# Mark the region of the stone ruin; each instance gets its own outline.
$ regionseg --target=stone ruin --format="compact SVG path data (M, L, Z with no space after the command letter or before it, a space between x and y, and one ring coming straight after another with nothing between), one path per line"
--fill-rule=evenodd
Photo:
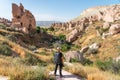
M11 23L13 23L9 20L4 18L0 18L0 24L3 24L7 26L11 26Z
M35 18L32 13L28 10L24 9L24 7L20 2L20 6L19 6L14 3L12 3L12 17L13 15L12 21L12 25L11 26L18 30L19 30L27 34L32 32L32 30L34 30L36 26L36 22Z

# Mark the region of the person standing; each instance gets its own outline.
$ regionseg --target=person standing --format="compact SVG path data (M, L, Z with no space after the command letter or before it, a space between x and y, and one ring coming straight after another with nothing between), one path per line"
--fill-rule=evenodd
M61 48L59 47L57 47L57 51L54 55L54 59L55 67L54 74L56 77L56 74L58 66L59 66L59 71L60 77L64 76L62 74L63 60L63 55L61 51L60 52Z

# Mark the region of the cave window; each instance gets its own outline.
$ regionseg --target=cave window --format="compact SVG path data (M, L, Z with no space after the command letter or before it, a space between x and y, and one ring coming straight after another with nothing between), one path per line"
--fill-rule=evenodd
M23 26L23 23L21 21L21 26Z
M28 29L30 31L32 26L30 23Z

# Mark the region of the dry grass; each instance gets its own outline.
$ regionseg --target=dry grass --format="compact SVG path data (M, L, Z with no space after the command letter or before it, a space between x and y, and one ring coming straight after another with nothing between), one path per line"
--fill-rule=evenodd
M8 44L11 48L13 51L14 51L23 58L25 58L27 52L28 53L29 53L34 56L38 58L43 61L47 62L51 61L51 56L39 55L41 54L35 54L29 50L20 46L20 45L13 42L4 37L5 36L0 35L0 40L8 43Z
M76 74L82 77L88 78L86 79L89 80L120 80L120 76L112 74L108 72L101 71L97 68L96 67L84 66L80 65L82 64L74 63L73 66L66 66L65 69L66 70L74 74Z
M96 42L101 44L101 47L99 49L98 54L91 56L87 57L91 60L94 61L97 59L104 60L110 58L117 58L115 57L119 56L119 52L120 50L119 45L120 47L119 43L120 45L120 34L115 35L111 36L109 36L105 39L103 40L101 36L97 36L96 33L96 31L95 26L103 24L101 23L95 23L94 25L90 25L86 31L86 33L82 35L84 36L78 39L80 40L77 40L75 44L80 45L82 46L80 47L84 47L90 45L94 43L96 43Z
M34 68L32 66L24 65L26 64L22 63L21 58L15 58L3 56L0 56L0 75L6 76L10 77L10 80L46 80L51 78L48 74L47 70L46 72L46 67L38 66L40 67Z

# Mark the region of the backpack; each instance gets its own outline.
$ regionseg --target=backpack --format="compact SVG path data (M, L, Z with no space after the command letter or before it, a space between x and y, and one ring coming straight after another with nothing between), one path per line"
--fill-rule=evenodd
M54 63L56 64L60 64L61 62L60 55L57 51L54 55Z

